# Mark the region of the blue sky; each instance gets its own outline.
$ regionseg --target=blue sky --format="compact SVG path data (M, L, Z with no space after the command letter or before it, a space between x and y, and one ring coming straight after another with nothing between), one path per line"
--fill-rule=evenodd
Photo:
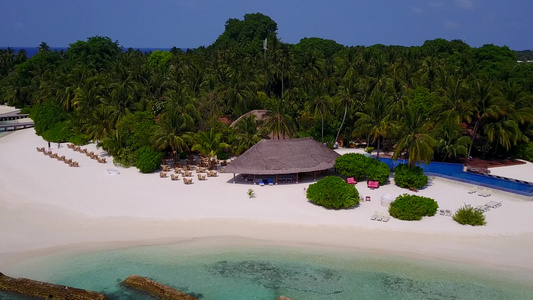
M347 46L379 44L412 46L421 45L425 40L438 38L461 39L471 46L479 47L485 44L506 45L515 50L533 49L533 36L531 32L533 25L533 0L347 0L261 0L145 0L0 0L0 47L12 46L35 47L42 41L53 47L62 47L95 35L106 36L118 41L123 47L190 48L211 45L224 30L225 22L230 18L242 19L244 14L259 12L271 17L278 25L278 35L283 42L294 43L305 37L317 37L334 40Z

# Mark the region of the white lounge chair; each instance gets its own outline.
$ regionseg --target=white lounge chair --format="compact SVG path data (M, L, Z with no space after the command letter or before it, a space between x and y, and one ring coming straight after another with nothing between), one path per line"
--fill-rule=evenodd
M382 219L383 222L388 222L390 218L390 216L388 213L384 215Z
M483 195L481 196L486 197L487 197L491 196L491 192L493 192L489 189L486 189Z
M483 188L481 188L477 190L478 196L483 196L485 192L485 189Z
M372 215L370 219L372 220L376 220L377 216L378 218L378 213L376 210Z
M475 186L473 186L470 191L468 191L469 194L473 194L477 192L477 187Z
M445 210L441 210L443 209L439 210L439 214L443 216L445 216Z
M445 210L445 212L446 214L444 215L448 216L452 216L452 214L451 210Z
M383 212L380 212L376 219L377 221L381 221L384 217L384 216Z

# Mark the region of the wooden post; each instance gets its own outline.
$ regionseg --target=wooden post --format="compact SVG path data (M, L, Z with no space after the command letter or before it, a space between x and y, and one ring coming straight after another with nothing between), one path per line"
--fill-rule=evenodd
M277 186L278 184L278 176L279 175L275 174L275 182Z
M254 173L254 186L256 183L256 175Z
M296 173L296 183L299 183L299 181L298 177L299 173Z
M234 185L236 182L236 180L235 173L233 173Z

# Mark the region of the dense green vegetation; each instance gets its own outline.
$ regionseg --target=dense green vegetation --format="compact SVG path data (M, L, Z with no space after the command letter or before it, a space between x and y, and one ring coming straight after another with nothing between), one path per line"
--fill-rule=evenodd
M365 179L379 181L381 185L386 183L391 173L390 168L384 163L374 158L365 156L361 154L349 153L338 157L335 162L335 167L338 173L346 177L353 177L360 181Z
M441 39L427 41L421 46L408 47L383 45L346 47L333 41L316 38L305 38L295 45L283 43L277 38L277 24L270 18L259 13L245 15L243 20L228 19L224 31L212 45L184 52L175 48L171 52L159 51L145 54L131 49L124 52L116 40L97 36L72 43L66 52L51 51L46 43L40 43L38 54L28 59L24 51L0 50L0 101L19 107L55 106L61 110L56 119L44 117L45 122L35 128L47 139L70 139L75 136L96 141L123 165L135 165L135 151L144 146L175 156L192 149L205 150L203 155L213 155L209 147L216 146L214 151L241 153L267 134L277 137L295 137L310 136L331 146L337 140L347 142L354 139L364 140L378 151L394 151L394 158L407 157L410 164L433 159L454 160L462 157L488 155L507 156L533 138L533 64L518 64L516 53L507 48L489 45L474 49L460 40L449 41ZM217 121L224 115L234 119L253 109L269 109L265 120L248 119L244 124L232 128ZM196 140L216 137L218 146ZM263 52L264 39L268 40L268 50ZM65 121L69 126L53 125ZM69 128L68 136L64 136L64 128ZM53 128L47 136L45 131Z
M454 220L460 224L464 225L481 226L486 224L485 218L483 212L472 207L468 205L466 205L457 210L453 217Z
M360 200L358 190L353 186L347 183L341 178L334 176L326 176L326 177L309 186L307 190L307 197L311 202L329 209L346 209L358 205Z
M394 178L395 184L403 188L415 189L419 189L425 186L428 182L428 177L423 174L423 169L418 166L413 166L406 164L400 164L394 169L395 173Z
M390 215L398 219L411 221L412 220L421 220L425 216L434 216L438 208L437 202L430 198L406 194L404 194L397 197L391 204L389 211Z
M149 173L154 171L158 168L163 157L162 153L159 152L147 146L144 146L135 151L135 156L136 158L135 162L135 166L143 173Z

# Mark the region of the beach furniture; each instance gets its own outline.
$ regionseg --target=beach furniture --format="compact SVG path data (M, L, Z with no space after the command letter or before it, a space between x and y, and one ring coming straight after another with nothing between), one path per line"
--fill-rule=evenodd
M371 219L372 220L376 220L377 216L378 218L378 213L376 210L371 216L370 220Z
M489 189L486 189L483 195L481 196L486 197L487 197L491 196L491 192L493 192Z
M366 196L365 199L365 201L371 201L371 197L370 196Z
M374 189L379 187L379 181L367 181L367 187L371 189Z
M377 221L381 221L384 217L384 216L383 212L380 212L376 219Z
M491 201L487 203L484 205L487 207L493 208L496 208L500 206L501 206L501 202Z
M258 178L257 181L257 182L260 186L264 186L264 183L262 178Z
M468 191L469 194L473 194L477 192L477 187L475 186L473 186L470 191Z
M485 189L483 188L481 188L477 190L478 196L483 196L484 192L485 194Z
M382 219L383 222L388 222L390 218L390 216L388 213L384 215Z
M170 174L170 177L172 181L180 180L179 179L179 174Z
M274 183L272 178L268 178L268 182L269 186L272 186L273 184Z
M163 171L162 171L159 173L161 179L162 178L166 178L167 177L167 173Z
M347 179L347 183L350 184L356 185L355 184L358 182L353 178L355 177L348 177Z
M439 214L443 216L445 216L446 212L445 214L445 210L441 210L443 209L439 210Z
M445 210L445 215L448 216L452 216L452 214L451 210Z

